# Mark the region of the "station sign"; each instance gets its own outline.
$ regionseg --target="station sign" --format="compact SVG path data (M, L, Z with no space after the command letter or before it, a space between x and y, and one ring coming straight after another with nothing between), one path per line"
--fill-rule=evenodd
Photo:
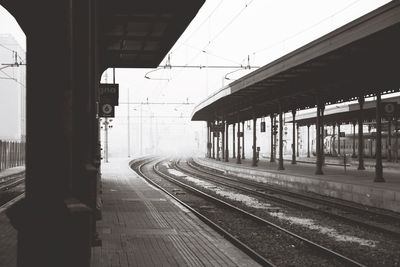
M116 106L118 106L119 92L119 84L100 84L99 87L98 91L99 95L99 102L102 103L107 103Z
M239 137L243 137L244 135L244 133L242 132L238 132L237 135Z
M345 137L345 132L340 132L339 135L339 137Z
M387 118L391 118L395 117L397 113L397 109L398 107L397 102L385 102L381 103L381 104L383 115L383 116Z
M261 122L260 126L260 130L261 132L265 132L266 130L266 125L264 120L263 122Z
M107 103L101 103L99 107L99 117L107 117L105 118L113 117L115 116L114 107L114 105Z
M220 137L220 133L218 132L213 132L213 137L219 138Z

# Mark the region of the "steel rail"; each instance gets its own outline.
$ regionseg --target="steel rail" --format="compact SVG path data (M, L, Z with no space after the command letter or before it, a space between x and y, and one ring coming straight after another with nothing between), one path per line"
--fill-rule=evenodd
M142 169L144 166L153 162L157 161L153 167L153 171L158 175L165 179L169 179L164 176L166 174L161 173L158 169L158 164L164 160L157 160L151 159L141 163L139 166L135 167L135 171L148 182L152 185L161 190L180 204L189 210L194 214L201 220L215 230L241 250L254 260L263 266L269 266L274 267L275 265L256 252L252 249L229 233L221 227L213 222L205 216L200 213L179 199L145 175Z
M278 196L260 192L247 188L241 186L237 186L204 176L204 174L212 176L233 182L247 185L251 186L276 192L281 194L281 190L269 187L262 184L249 181L242 179L239 181L236 179L214 173L209 172L199 168L188 162L187 161L188 166L201 173L195 173L183 168L176 164L176 167L183 172L189 173L189 174L201 176L204 179L206 179L222 185L256 195L263 198L293 206L309 209L350 223L360 225L366 228L374 230L378 232L383 232L400 238L400 232L398 231L382 227L378 225L372 224L366 221L351 218L322 209L321 209L297 202L294 200L285 199ZM307 197L300 194L300 199L311 202L319 202L319 205L333 206L338 209L342 208L341 203L333 203L330 201L325 202L318 198ZM298 197L298 194L290 192L290 198L294 198ZM359 213L363 213L364 211L362 208L355 211ZM376 214L371 212L369 213L375 216L380 216L380 214ZM289 191L285 191L284 195L288 195Z
M358 262L336 252L330 249L324 247L316 243L298 235L277 225L273 223L244 210L222 200L205 193L193 187L181 182L170 176L163 173L158 170L157 165L161 162L158 162L153 168L155 172L159 175L180 186L185 188L187 190L211 200L232 210L239 212L244 215L260 223L265 224L281 231L301 241L318 250L326 255L334 258L342 262L347 266L366 266Z
M362 208L355 206L357 204L348 203L344 203L345 200L341 201L340 203L334 200L329 200L331 199L313 197L297 192L290 191L278 188L274 186L270 186L266 184L262 184L255 182L250 181L240 177L235 177L241 180L241 182L264 187L264 189L280 193L286 195L291 196L295 196L302 199L327 205L339 206L343 208L347 209L351 211L362 212L370 214L372 216L380 216L385 218L389 220L396 220L400 222L400 214L395 214L391 215L386 213L380 212L376 210L372 210L367 207ZM192 159L191 160L194 164L199 165L201 169L197 168L192 163L192 166L202 172L203 172L227 179L235 180L234 176L229 176L223 175L221 171L207 166L203 166ZM204 169L210 170L211 172L205 170Z

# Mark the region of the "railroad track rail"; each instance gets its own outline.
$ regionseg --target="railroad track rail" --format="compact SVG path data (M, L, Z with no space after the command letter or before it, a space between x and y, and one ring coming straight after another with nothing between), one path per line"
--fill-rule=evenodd
M4 178L0 181L0 213L4 212L4 211L24 197L24 187L21 185L24 183L25 179L25 172L20 172L22 173L17 173Z
M281 238L283 239L288 238L295 239L303 245L299 246L305 250L301 253L302 257L317 257L310 254L318 252L318 256L327 259L329 259L328 262L334 261L339 263L344 266L364 266L364 265L343 255L309 240L299 235L281 227L267 220L240 208L221 199L215 197L180 181L173 176L160 170L159 166L162 161L158 161L153 167L153 171L165 179L189 192L207 200L217 206L230 211L228 212L236 213L258 224L263 227L267 227L271 233L268 234L271 236L273 235L286 236ZM267 266L273 265L270 261L266 260L266 262L260 264ZM145 177L144 173L139 173L152 183L151 178ZM177 199L171 193L167 193L170 195ZM198 217L198 212L195 212ZM284 257L284 254L279 256ZM160 186L156 185L156 186L160 188ZM166 190L161 188L162 190L166 191ZM301 249L298 246L297 249ZM275 233L271 232L275 231Z
M180 171L199 176L204 179L258 196L267 199L295 207L312 210L346 222L372 230L377 232L389 234L400 238L400 216L395 214L386 213L369 209L330 199L322 198L315 196L310 196L303 194L285 190L261 183L242 178L228 176L211 170L208 168L203 168L192 160L187 161L188 169L179 164L175 165Z

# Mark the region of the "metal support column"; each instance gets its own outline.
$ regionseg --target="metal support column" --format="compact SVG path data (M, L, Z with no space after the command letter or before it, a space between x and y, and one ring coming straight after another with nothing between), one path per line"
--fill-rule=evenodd
M270 162L275 162L274 147L274 117L275 117L272 113L270 116L271 123L270 140Z
M229 135L229 126L228 121L225 121L225 131L226 137L225 144L226 142L225 149L226 147L225 156L225 162L229 162L229 137L228 139Z
M245 142L244 138L245 123L246 122L242 121L242 130L243 134L242 139L242 149L241 147L242 151L241 149L242 153L242 159L245 159L245 144L244 146Z
M321 133L320 134L321 138L320 145L321 153L322 165L326 164L325 163L324 143L325 130L324 129L324 113L325 107L324 103L322 103L320 113L320 114Z
M352 158L356 158L357 156L355 150L355 146L356 144L355 139L356 141L355 129L356 123L354 120L353 125L353 145L352 154Z
M296 142L296 149L297 157L301 156L300 155L299 150L300 145L299 147L299 139L300 133L299 126L300 128L299 124L297 124L296 129L297 129Z
M383 177L382 154L381 131L382 133L381 120L381 97L380 93L377 93L376 98L376 150L375 148L376 154L376 159L375 174L375 178L374 182L385 182L384 178Z
M257 166L257 154L256 137L256 122L257 120L255 111L253 110L253 142L252 151L253 149L252 166Z
M236 124L234 121L232 124L233 128L232 126L233 130L232 128L233 145L232 157L235 158L236 158L236 140L235 142L236 138L236 133L235 129Z
M338 124L338 133L337 137L338 143L338 155L340 155L340 146L341 148L340 141L340 124Z
M222 149L221 153L222 151L222 160L225 160L225 122L223 118L222 123L223 127L221 133L222 137L221 135L222 141L222 148L220 149Z
M318 104L317 107L316 127L316 153L317 155L316 170L315 174L320 175L324 174L323 173L322 168L321 146L321 104Z
M310 126L308 123L307 128L307 157L310 158Z
M237 137L238 144L237 149L237 158L236 162L237 164L241 164L241 160L240 143L240 116L238 112L237 118L238 122Z
M387 151L388 159L387 159L390 163L392 160L392 150L391 143L392 145L391 138L391 134L392 136L391 132L392 120L393 119L389 118L387 124L388 122L388 144L387 148L388 147Z
M215 132L213 131L211 132L212 142L212 158L215 159ZM215 122L213 122L213 125L215 125Z
M283 116L282 105L280 102L279 107L279 161L278 170L284 170L283 161Z
M217 134L216 140L217 138L216 143L216 151L217 155L216 156L216 160L218 161L222 160L220 158L220 136L221 132L219 130L215 133ZM218 120L216 124L219 125L219 121Z
M364 155L363 151L364 147L363 134L363 106L365 101L364 97L359 97L358 100L360 108L359 114L358 117L358 160L359 164L358 166L358 170L365 170L364 163Z
M292 110L292 134L293 132L292 139L292 159L291 164L296 164L296 120L295 122L296 109Z

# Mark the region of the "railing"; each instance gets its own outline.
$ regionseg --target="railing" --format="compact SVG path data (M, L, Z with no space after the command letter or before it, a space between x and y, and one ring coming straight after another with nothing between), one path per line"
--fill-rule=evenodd
M26 145L25 142L3 141L0 140L0 171L10 168L20 166L25 164L25 149Z

